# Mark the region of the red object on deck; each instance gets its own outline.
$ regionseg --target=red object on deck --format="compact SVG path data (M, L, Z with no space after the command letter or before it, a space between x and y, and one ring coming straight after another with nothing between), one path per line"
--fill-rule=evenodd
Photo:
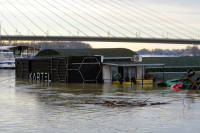
M179 84L175 84L171 85L171 88L175 90L181 88L183 85L183 83L177 83Z

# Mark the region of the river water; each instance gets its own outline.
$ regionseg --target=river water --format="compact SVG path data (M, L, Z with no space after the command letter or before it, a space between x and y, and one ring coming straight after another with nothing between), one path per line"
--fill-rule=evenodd
M195 90L184 90L174 91L169 88L165 88L154 86L122 86L107 84L73 84L33 83L26 80L15 80L15 70L0 70L0 108L0 132L8 133L21 132L45 132L49 133L53 132L74 133L138 133L143 132L147 133L152 132L156 133L165 132L170 133L174 132L179 133L185 133L192 132L196 133L200 132L200 92ZM106 107L90 104L82 104L86 102L97 102L107 100L124 100L128 101L141 100L145 100L147 99L152 102L170 102L170 104L162 105L139 107Z

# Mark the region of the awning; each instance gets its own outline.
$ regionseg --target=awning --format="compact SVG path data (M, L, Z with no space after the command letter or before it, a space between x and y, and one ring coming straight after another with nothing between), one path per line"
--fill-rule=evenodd
M103 65L116 66L126 67L137 66L163 66L166 64L144 64L140 63L136 64L132 63L128 63L116 62L118 63L114 62L116 63L112 62L114 63L103 63Z

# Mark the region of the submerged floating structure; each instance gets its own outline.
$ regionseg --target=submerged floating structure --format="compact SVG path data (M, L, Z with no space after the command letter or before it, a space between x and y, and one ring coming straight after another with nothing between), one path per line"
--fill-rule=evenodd
M32 59L17 59L16 62L16 77L19 78L32 80L45 81L52 82L50 81L57 82L73 83L94 82L101 83L102 81L102 66L100 62L101 61L101 57L96 56L92 56L90 57L86 56L76 57L72 56L70 57L56 58L52 58Z
M35 58L29 59L16 59L16 77L19 78L32 80L53 82L76 83L113 83L117 81L123 82L125 84L129 84L137 79L137 81L142 83L146 81L145 74L145 67L150 66L164 66L164 64L160 64L152 63L145 64L140 56L134 52L128 49L120 48L113 49L70 49L44 50L38 53ZM120 75L120 77L116 78L116 74Z
M187 69L192 68L196 69L196 73L199 73L200 69L198 62L200 57L142 57L134 52L128 49L120 48L109 48L105 49L58 49L54 50L50 49L44 50L38 53L35 58L27 59L16 59L16 77L19 78L32 80L53 82L76 83L115 83L119 84L120 82L125 85L128 85L132 83L137 84L153 84L153 82L162 83L167 80L175 78L182 75Z

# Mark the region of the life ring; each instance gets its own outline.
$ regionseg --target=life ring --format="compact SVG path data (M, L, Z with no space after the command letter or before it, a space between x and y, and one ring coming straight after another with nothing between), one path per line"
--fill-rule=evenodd
M187 74L190 78L191 77L195 75L195 70L193 69L188 69Z

